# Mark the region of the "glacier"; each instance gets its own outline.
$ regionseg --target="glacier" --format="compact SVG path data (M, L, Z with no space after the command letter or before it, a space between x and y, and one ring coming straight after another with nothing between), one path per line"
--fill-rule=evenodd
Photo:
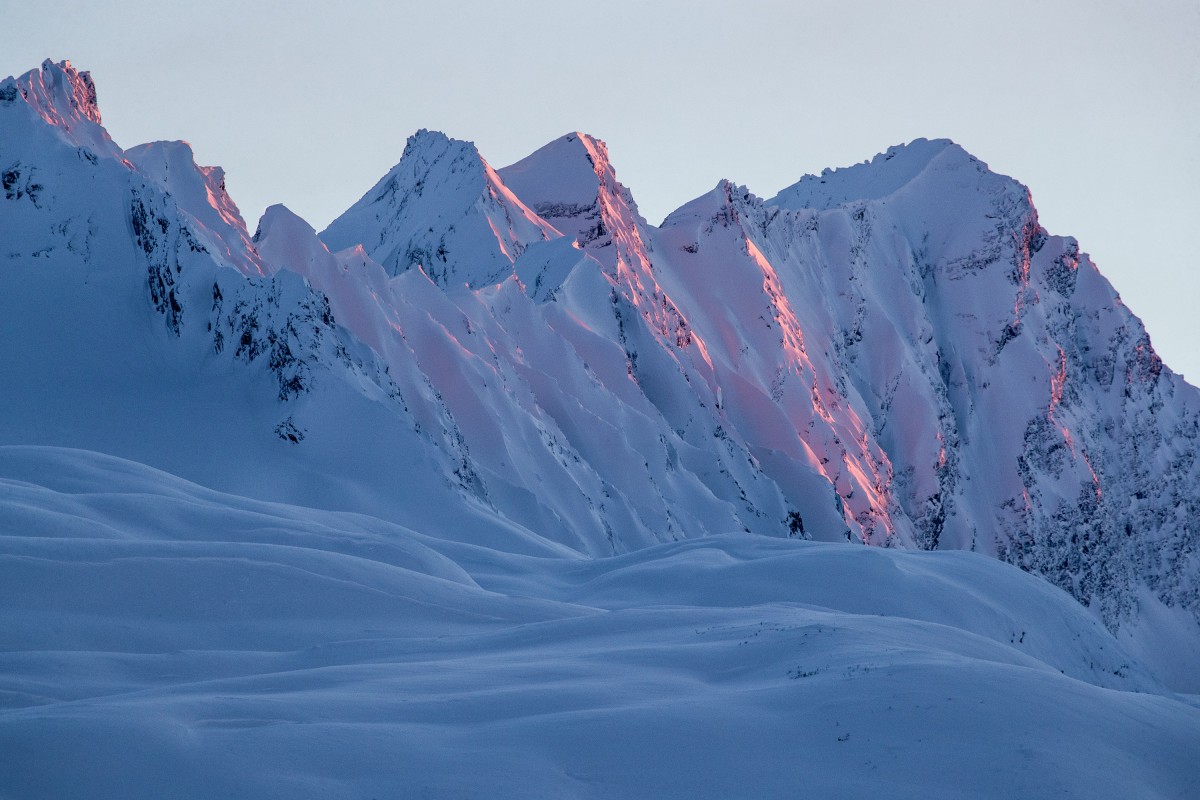
M1027 189L946 140L916 140L853 167L807 176L768 201L727 180L653 225L644 220L600 140L575 131L498 170L469 143L426 130L410 136L398 164L325 231L274 205L250 234L216 167L197 166L187 142L157 142L123 150L104 131L92 77L61 61L0 83L0 409L0 761L0 796L98 796L691 796L971 796L1188 797L1200 792L1200 549L1198 545L1200 394L1158 359L1143 328L1074 240L1042 229Z

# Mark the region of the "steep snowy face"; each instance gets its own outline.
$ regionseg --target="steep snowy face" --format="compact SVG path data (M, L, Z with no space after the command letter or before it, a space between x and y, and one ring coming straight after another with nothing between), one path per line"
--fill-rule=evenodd
M540 216L563 233L574 237L580 246L591 251L611 271L619 258L628 259L644 248L639 241L639 226L644 223L628 190L618 182L604 142L576 131L559 138L512 165L498 170L499 176L510 189Z
M180 212L188 215L191 229L200 243L223 264L231 266L248 275L265 275L266 267L256 253L239 210L225 189L224 171L219 167L201 167L195 163L191 147L186 141L145 143L125 151L125 157L144 176L159 186L163 191L172 196Z
M0 106L15 104L18 99L43 120L61 137L75 146L86 148L100 156L116 156L121 152L102 127L95 86L89 72L76 70L69 61L55 63L48 59L39 68L16 78L9 77L0 83Z
M440 133L421 130L409 138L401 161L369 192L321 233L321 238L333 252L360 245L392 275L419 268L440 286L477 288L492 285L512 275L512 265L531 243L559 237L559 233L517 199L470 143L451 139Z
M955 517L956 495L968 489L958 464L963 425L979 425L978 437L989 437L1010 418L978 419L969 401L963 400L965 374L993 357L998 342L1025 304L1025 292L1016 290L1003 266L986 271L985 264L1014 264L1016 240L1030 237L1037 221L1023 186L988 171L985 166L950 142L920 142L892 149L872 162L806 179L769 201L745 231L778 270L810 341L819 343L812 354L869 426L892 465L893 490L923 547L978 547L974 525L995 515L994 498L986 498L961 517ZM938 286L976 280L969 292L943 298ZM1013 467L973 489L989 492L997 480L1012 480ZM971 520L965 528L955 528L956 521Z
M764 469L807 512L828 505L844 517L844 537L876 544L912 544L911 527L891 495L891 464L877 444L860 399L846 384L841 373L823 360L810 358L808 340L824 344L807 329L805 298L780 272L788 265L773 263L756 241L768 215L758 198L725 180L712 191L669 215L655 237L655 261L664 285L686 315L712 364L721 392L721 410L729 425L745 437ZM814 496L812 473L824 487L823 495Z
M264 258L278 269L298 272L329 298L333 316L383 357L409 412L423 431L436 432L456 461L452 475L476 501L543 538L587 554L604 555L637 549L656 542L734 529L781 535L788 531L788 506L775 484L763 474L739 441L721 432L715 409L699 401L641 316L627 314L624 343L605 337L583 319L584 314L603 319L615 330L613 288L598 263L563 239L536 245L518 262L518 271L541 248L565 248L578 264L570 283L593 302L590 308L530 296L513 280L477 293L445 292L417 269L392 278L359 247L331 255L305 222L281 207L272 207L260 223L256 243ZM630 349L644 353L642 369L652 377L639 382L630 370Z
M575 239L576 245L598 262L624 301L656 331L664 342L682 350L692 345L689 324L659 284L653 272L646 225L629 190L618 181L604 142L582 133L575 132L561 137L514 164L499 170L499 175L518 197L558 230ZM702 362L702 353L693 353L692 357Z
M1199 394L1159 362L1142 327L1072 239L1052 236L1040 227L1026 189L949 143L916 142L855 167L804 180L769 202L765 223L750 230L800 302L806 333L829 344L822 355L856 392L896 475L896 495L925 547L968 547L991 552L1053 581L1096 610L1113 630L1134 618L1144 604L1198 610L1196 496Z

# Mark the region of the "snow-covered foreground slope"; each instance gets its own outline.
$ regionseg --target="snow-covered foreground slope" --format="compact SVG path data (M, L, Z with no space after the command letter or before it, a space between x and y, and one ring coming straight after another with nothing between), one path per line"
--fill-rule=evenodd
M264 503L208 490L131 462L83 451L11 446L1 448L0 627L4 633L0 672L0 796L73 797L83 785L89 797L731 797L1194 797L1200 790L1200 709L1167 693L1090 615L1059 589L991 559L970 553L907 553L737 534L656 546L608 559L523 556L431 537L371 517Z

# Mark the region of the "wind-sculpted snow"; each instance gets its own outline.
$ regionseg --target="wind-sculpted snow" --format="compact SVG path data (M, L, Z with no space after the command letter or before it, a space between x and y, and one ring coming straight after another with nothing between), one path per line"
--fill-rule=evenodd
M1164 692L1136 659L1067 594L994 560L970 553L909 553L736 534L651 547L617 558L511 555L484 546L456 544L366 516L259 502L206 489L131 462L77 450L0 446L0 569L0 624L5 632L0 674L0 792L7 796L68 796L84 785L89 797L373 796L729 797L751 788L755 796L1005 797L1026 796L1186 798L1200 790L1200 710Z
M1200 717L1178 692L1200 687L1199 394L1160 362L1141 326L1075 242L1043 230L1026 189L947 141L917 141L850 168L807 177L768 202L727 180L653 226L646 223L599 140L574 132L497 171L471 145L425 130L411 137L399 164L322 234L281 205L269 208L251 237L216 167L199 167L182 141L120 150L104 132L88 75L52 62L0 85L0 527L0 796L62 796L84 775L93 796L666 796L963 796L1192 797L1198 793Z

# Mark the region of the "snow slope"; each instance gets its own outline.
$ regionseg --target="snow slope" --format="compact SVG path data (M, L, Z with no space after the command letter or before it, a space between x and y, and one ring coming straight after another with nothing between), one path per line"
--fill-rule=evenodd
M575 132L498 171L470 144L422 130L385 178L322 234L282 206L269 208L251 237L216 168L196 166L186 142L154 143L123 151L104 133L90 76L53 62L0 86L0 375L0 468L0 730L0 796L68 795L82 775L95 796L353 796L404 793L561 797L786 795L1188 797L1198 793L1196 703L1200 640L1196 529L1200 395L1160 363L1139 323L1073 242L1041 230L1026 190L950 143L915 141L855 167L806 178L766 203L728 180L650 227L597 139Z
M3 630L0 792L8 796L70 796L84 783L90 797L334 796L669 797L787 796L990 797L1032 796L1185 798L1200 790L1200 709L1172 697L1089 615L1063 592L997 561L969 553L924 554L734 535L656 546L610 560L520 556L438 539L368 517L264 503L208 490L131 462L76 450L0 447L5 503L0 508Z

